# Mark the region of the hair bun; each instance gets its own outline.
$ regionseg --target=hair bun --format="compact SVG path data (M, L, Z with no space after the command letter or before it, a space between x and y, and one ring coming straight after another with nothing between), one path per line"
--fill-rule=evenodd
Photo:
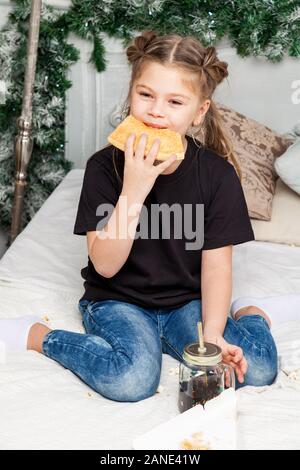
M133 42L126 50L126 54L129 62L132 63L141 57L145 54L148 46L157 35L155 31L153 30L146 30L142 32L140 36L135 37Z
M218 59L216 49L214 46L208 46L204 57L202 65L203 69L207 72L209 76L219 84L222 80L228 76L228 66L227 62L221 61Z

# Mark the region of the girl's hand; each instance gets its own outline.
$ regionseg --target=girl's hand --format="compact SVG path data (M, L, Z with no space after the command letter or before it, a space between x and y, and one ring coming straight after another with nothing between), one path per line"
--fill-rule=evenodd
M138 199L144 200L154 185L156 178L176 160L176 155L172 155L165 161L155 166L154 167L154 162L158 153L160 144L160 139L155 139L151 147L147 156L145 156L145 149L148 136L144 133L141 135L135 153L134 149L135 133L129 135L125 145L125 160L123 186L123 191L134 192Z
M218 345L222 350L222 359L225 364L228 364L233 367L234 370L239 382L242 383L244 382L244 375L246 374L248 367L247 361L243 354L243 350L239 347L235 345L230 344L221 336L216 337L216 336L210 338L205 335L205 341L213 343Z

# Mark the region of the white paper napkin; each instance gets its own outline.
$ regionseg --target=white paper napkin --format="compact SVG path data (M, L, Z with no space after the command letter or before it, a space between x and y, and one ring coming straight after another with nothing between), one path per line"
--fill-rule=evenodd
M236 450L236 435L237 413L236 392L232 387L223 392L217 397L208 401L205 405L205 410L201 405L197 405L167 422L156 427L133 441L133 449L139 450L178 450L198 447L199 451L202 447L214 450Z

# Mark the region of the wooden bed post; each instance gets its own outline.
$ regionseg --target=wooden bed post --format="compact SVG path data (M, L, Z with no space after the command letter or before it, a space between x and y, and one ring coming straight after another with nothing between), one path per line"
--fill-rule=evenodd
M23 203L24 189L26 185L26 172L32 153L33 143L31 134L32 120L32 100L35 75L39 34L41 10L42 0L32 0L31 5L31 9L27 47L27 57L24 84L22 107L22 113L18 121L18 134L15 140L15 154L16 162L15 185L14 198L12 210L12 215L11 230L9 244L13 242L19 233L21 228L21 218Z

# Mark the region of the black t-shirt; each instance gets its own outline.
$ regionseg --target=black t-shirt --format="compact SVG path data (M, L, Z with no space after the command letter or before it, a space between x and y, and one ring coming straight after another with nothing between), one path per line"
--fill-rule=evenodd
M166 175L159 175L145 200L143 209L147 210L145 218L140 217L131 251L124 265L112 278L106 278L97 273L89 257L87 266L81 270L85 289L82 299L93 300L118 300L133 303L143 307L160 309L180 306L194 299L201 299L201 265L202 251L243 243L254 239L243 190L233 165L211 150L202 147L200 142L186 136L188 143L184 159L173 173ZM112 211L118 201L123 184L118 180L112 158L113 148L116 153L115 163L119 174L123 179L124 165L124 152L109 145L96 153L87 161L74 230L74 234L85 235L87 231L94 231L105 226L109 217L108 212L96 215L98 205L111 203ZM153 236L151 231L153 214L159 215L154 226L159 228L159 235ZM151 206L156 207L167 207L169 216L155 211L151 214ZM142 235L141 220L148 221L148 233ZM198 232L204 221L204 243L199 243L200 238ZM106 221L102 226L96 225L106 217ZM182 215L181 224L178 225L180 210ZM176 218L172 211L172 206L176 212ZM201 206L204 218L201 219Z

